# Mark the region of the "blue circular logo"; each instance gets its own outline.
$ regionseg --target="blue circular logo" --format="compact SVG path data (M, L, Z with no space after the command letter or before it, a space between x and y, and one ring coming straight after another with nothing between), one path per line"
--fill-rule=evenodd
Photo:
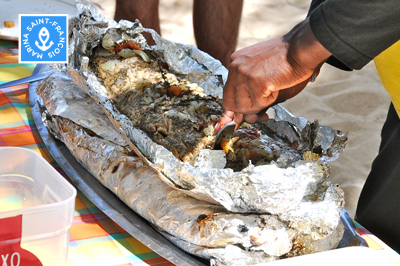
M20 15L21 36L20 37L20 62L59 63L67 63L67 15Z

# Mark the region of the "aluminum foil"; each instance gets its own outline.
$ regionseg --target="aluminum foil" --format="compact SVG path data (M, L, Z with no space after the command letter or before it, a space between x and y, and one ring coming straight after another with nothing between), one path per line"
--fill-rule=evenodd
M70 77L58 72L54 72L41 86L42 98L46 100L43 104L47 107L48 111L54 116L59 116L74 121L84 128L89 128L97 135L115 144L122 146L128 146L128 143L121 137L121 133L115 129L111 121L105 118L104 110L98 105L94 105L91 98L77 87L77 85L73 84ZM51 89L57 86L68 88L73 87L73 89L59 90ZM93 104L90 112L87 111L87 104ZM83 117L82 114L86 114Z
M343 225L339 224L332 237L317 240L309 235L299 235L292 240L293 242L291 251L280 257L275 257L267 255L265 252L259 251L251 251L243 249L235 245L228 245L224 248L209 248L205 249L192 243L183 240L162 231L163 236L184 250L201 257L210 258L210 265L235 265L239 266L260 265L265 265L264 263L273 261L317 252L322 251L320 248L330 246L335 248L335 244L330 242L341 235L343 230Z
M138 21L134 23L126 21L117 22L105 18L87 1L77 1L77 17L71 23L70 47L75 47L70 52L69 70L75 82L103 107L111 118L119 124L119 128L138 149L152 167L161 173L158 177L173 188L179 187L182 193L211 203L221 205L228 211L238 213L255 213L276 215L283 224L296 232L298 242L302 243L312 250L310 239L315 239L318 235L318 249L325 250L334 247L340 239L334 232L340 232L340 216L344 203L343 190L328 181L329 173L328 163L338 158L344 147L347 139L346 134L308 121L303 118L296 118L279 105L274 107L275 119L264 124L272 134L261 138L270 146L275 142L297 144L301 155L288 152L287 146L281 149L281 158L266 165L257 166L251 165L239 172L209 163L209 161L221 161L221 155L212 151L198 160L194 166L189 163L180 161L169 151L154 142L142 131L134 127L131 121L117 110L114 104L107 96L107 91L90 67L90 60L94 48L100 44L105 33L119 34L120 39L133 39L149 52L165 61L176 75L197 83L204 88L206 93L216 96L222 96L222 88L227 76L227 70L216 60L192 46L177 44L161 37L153 30L143 28ZM149 47L141 34L143 31L151 33L157 45ZM319 150L321 155L315 156L314 150Z
M46 123L65 144L78 161L104 185L112 191L136 212L152 224L176 245L191 253L211 260L213 265L248 265L276 260L284 257L310 253L336 247L343 235L343 227L341 222L331 234L315 236L314 232L306 233L298 230L289 223L281 220L277 215L267 214L241 214L228 212L221 206L208 203L189 196L184 192L174 188L162 181L161 174L148 165L139 156L132 155L124 142L115 141L113 129L99 105L75 85L69 77L61 73L55 73L41 83L37 89L48 114ZM102 134L109 130L111 135ZM97 116L94 120L87 117Z

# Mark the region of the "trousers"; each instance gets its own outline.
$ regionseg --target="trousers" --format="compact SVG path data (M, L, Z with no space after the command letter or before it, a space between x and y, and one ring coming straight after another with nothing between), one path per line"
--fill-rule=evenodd
M373 162L371 169L361 193L358 203L356 213L355 220L395 250L400 253L400 120L395 109L393 104L391 104L388 113L387 118L383 126L381 134L381 142L378 155Z

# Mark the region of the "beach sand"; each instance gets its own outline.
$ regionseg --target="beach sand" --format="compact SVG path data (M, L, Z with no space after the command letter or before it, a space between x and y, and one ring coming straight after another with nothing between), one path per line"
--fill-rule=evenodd
M311 121L318 119L321 125L348 132L348 143L340 158L331 164L331 182L339 185L344 189L346 201L346 209L352 218L355 214L358 198L373 161L378 151L380 140L380 132L391 100L379 80L374 64L371 62L361 70L348 72L339 70L328 65L323 66L320 74L315 82L310 84L297 96L282 104L291 112L298 117L304 117ZM241 22L237 50L261 41L280 36L289 30L306 16L310 1L302 0L245 0ZM192 1L186 0L160 0L160 15L162 36L175 42L195 45L192 26ZM113 18L115 7L115 0L92 0L106 17Z

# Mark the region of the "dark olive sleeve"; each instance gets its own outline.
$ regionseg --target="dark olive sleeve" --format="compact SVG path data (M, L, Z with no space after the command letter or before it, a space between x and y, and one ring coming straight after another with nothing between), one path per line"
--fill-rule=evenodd
M311 28L318 41L333 55L327 62L342 69L350 70L353 69L361 69L376 56L394 43L400 39L400 1L396 0L314 0L311 4L309 14Z

